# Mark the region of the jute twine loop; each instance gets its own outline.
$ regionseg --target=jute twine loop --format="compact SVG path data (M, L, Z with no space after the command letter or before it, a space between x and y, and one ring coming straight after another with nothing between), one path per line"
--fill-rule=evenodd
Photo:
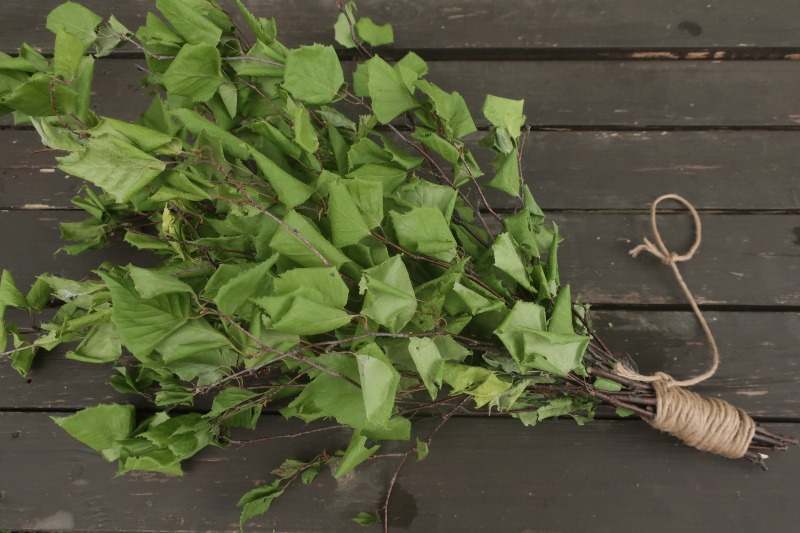
M689 379L676 380L666 373L658 372L652 375L642 375L621 363L617 364L615 370L620 376L636 381L652 383L657 398L656 413L652 420L647 421L652 425L679 438L691 446L730 458L741 458L747 451L755 431L755 423L745 412L722 400L702 397L681 387L695 385L714 375L719 365L719 351L713 335L696 301L679 271L677 263L690 260L700 246L702 232L700 218L695 208L683 197L673 194L666 194L656 199L651 206L650 220L655 243L645 238L644 243L629 251L634 258L643 251L649 252L671 268L687 300L690 304L706 336L712 356L712 364L704 373ZM695 241L685 254L672 253L665 245L658 230L656 217L658 204L667 199L677 200L689 210L695 224Z

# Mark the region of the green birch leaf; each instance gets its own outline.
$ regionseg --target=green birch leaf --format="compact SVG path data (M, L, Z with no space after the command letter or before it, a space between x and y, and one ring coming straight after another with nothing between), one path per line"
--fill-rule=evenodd
M576 408L573 398L569 397L559 397L548 399L546 404L537 410L537 417L539 421L568 414Z
M64 128L53 125L46 119L31 117L30 121L39 135L43 145L57 150L74 151L82 149L82 144L78 142L73 134Z
M400 332L416 313L417 302L408 272L400 256L394 256L375 267L365 270L359 286L360 293L364 295L363 306L360 312L392 332Z
M254 517L265 513L268 511L274 499L282 495L285 489L279 485L279 480L267 485L261 486L251 490L244 494L237 503L238 507L242 508L240 519L240 528L243 527L244 523Z
M335 246L340 247L356 244L364 237L370 234L370 228L364 221L358 207L350 194L348 187L341 183L332 183L329 188L329 199L328 215L331 222L332 241Z
M135 426L135 409L132 405L104 404L84 409L70 416L62 417L51 417L54 422L76 439L102 454L107 461L113 461L119 457L122 440L130 436Z
M121 343L120 338L113 323L109 322L105 322L94 326L75 349L67 352L66 357L72 359L84 362L95 363L104 363L116 361L121 355Z
M396 390L400 379L399 373L393 368L386 357L374 343L370 349L362 349L360 353L356 353L359 375L367 422L377 425L384 425L390 418L395 401Z
M183 0L157 0L156 7L170 23L178 34L191 45L205 44L210 45L217 45L223 32L219 27L199 13L191 3Z
M436 399L442 380L444 368L444 362L434 340L430 338L415 337L408 340L408 350L415 365L418 373L427 389L432 399Z
M452 387L454 393L464 393L472 396L478 408L492 401L510 388L510 384L498 378L495 373L484 368L454 363L446 362L443 373L443 380Z
M542 331L546 329L546 313L543 307L535 303L517 301L511 311L497 328L494 333L503 343L511 356L518 362L524 360L527 354L525 332L533 330Z
M100 27L97 32L97 37L94 44L95 50L95 57L104 57L109 55L118 47L126 41L123 37L133 37L134 33L127 28L112 15L105 26Z
M272 277L270 272L278 256L273 256L268 260L246 270L241 271L234 277L221 286L212 298L221 312L228 316L233 316L248 308L248 303L250 298L268 294L271 284Z
M48 14L46 25L47 29L56 34L63 31L79 38L86 48L92 44L96 37L96 28L102 22L102 18L83 6L73 2L69 1L60 5Z
M302 106L297 106L296 110L292 113L291 117L293 122L294 140L305 151L311 154L315 153L319 147L319 140L315 129L312 123L308 110Z
M333 47L317 44L309 46L303 46L288 53L286 61L283 86L290 93L292 97L312 105L320 105L332 102L336 97L344 81L344 75L337 55Z
M290 211L283 219L285 226L281 225L271 239L269 245L273 250L303 266L326 266L317 254L318 253L332 265L339 267L349 262L348 258L336 247L329 242L310 221L295 211Z
M398 186L405 182L408 174L406 169L390 164L365 164L347 174L347 177L352 179L373 182L381 184L385 196L394 192Z
M79 37L62 29L57 32L55 42L54 51L53 66L55 75L68 82L73 80L78 74L83 57L86 50L86 45Z
M589 342L589 338L571 333L567 334L545 331L523 330L525 359L523 362L531 368L535 368L558 375L564 376L574 370L581 368L583 355Z
M67 173L86 180L98 186L111 195L119 202L126 202L149 183L167 167L164 162L115 137L104 135L89 140L84 150L59 158L59 168Z
M115 278L109 274L100 273L100 277L104 280L111 292L113 307L112 318L124 345L136 356L147 356L152 352L156 345L187 321L189 313L190 297L185 293L163 294L154 298L144 299L135 291L132 282Z
M185 96L195 102L205 102L211 99L224 82L221 72L221 60L219 52L214 46L207 44L190 44L182 47L180 51L162 76L161 81L169 93L173 95Z
M238 90L234 84L227 82L225 82L219 87L218 92L227 112L230 116L232 118L236 117L237 113L238 99Z
M425 206L414 208L403 214L393 211L389 212L400 246L412 252L425 254L446 261L452 261L456 256L456 247L457 243L441 211L434 207Z
M448 93L443 90L439 87L425 80L418 80L413 85L419 89L430 97L433 110L443 123L447 136L455 138L460 138L477 130L471 115L463 98L458 92Z
M373 524L377 524L381 522L380 516L376 513L368 513L362 511L355 517L352 520L360 525L364 526L368 526Z
M187 131L196 136L200 136L204 132L210 137L220 142L224 150L236 158L242 160L247 160L254 149L238 138L192 110L183 108L174 110L169 113L175 117L183 124Z
M241 0L236 0L238 9L245 18L249 25L260 41L266 44L270 44L275 40L277 33L276 25L274 18L268 19L255 17L244 5Z
M268 157L255 149L251 148L250 153L259 169L278 195L279 200L290 209L305 202L314 192L313 188L299 180L284 170Z
M51 76L43 73L36 73L31 76L28 81L15 87L12 91L0 96L0 106L6 106L11 109L32 117L44 117L53 116L57 113L53 110L53 102L50 89L52 81ZM57 108L62 112L66 110L59 98L59 90L55 90ZM57 88L64 86L56 83Z
M369 230L380 225L384 217L383 200L383 186L377 182L358 179L343 180L343 182L351 198L355 203L361 213L362 219Z
M380 123L387 124L402 113L417 107L418 103L413 97L411 92L397 71L377 55L364 63L367 69L368 82L367 86L369 95L372 101L373 112Z
M495 126L495 146L497 150L505 154L510 154L519 138L526 117L523 113L524 100L512 100L491 95L487 95L482 108L483 115Z
M515 281L528 290L534 290L530 282L527 271L522 259L519 254L518 247L509 233L504 233L497 237L492 246L492 250L494 254L494 263L496 267L509 276Z
M354 13L356 6L354 2L348 0L344 5L347 15L340 13L334 26L334 37L335 41L346 48L356 48L357 46L352 35L355 28L351 29L351 22L355 23L356 19ZM347 20L349 16L350 22Z
M597 389L605 391L616 392L622 390L622 385L614 381L604 378L596 378L593 384Z
M222 389L214 398L211 409L206 416L212 417L220 415L233 408L257 396L254 392L233 387Z
M146 24L138 29L136 33L136 37L148 51L158 54L167 54L172 55L176 54L185 42L185 40L160 19L156 14L149 12L146 17Z
M364 41L373 46L379 46L394 43L394 36L391 24L376 25L368 16L360 19L355 24L355 29L359 38Z
M407 53L406 55L397 62L395 66L400 69L409 70L415 74L416 78L420 78L427 74L428 70L427 63L418 55L412 51Z
M166 367L177 375L180 379L188 381L199 377L198 381L199 385L213 382L228 373L229 369L239 363L238 354L233 350L229 339L210 325L205 318L193 318L165 336L154 348L161 355Z
M16 326L9 324L3 327L2 315L0 312L0 334L3 338L3 347L6 343L6 334L10 335L14 351L10 355L11 363L11 367L23 377L26 377L32 365L38 346L32 344L21 336Z
M541 224L544 219L544 214L536 202L528 186L529 185L523 185L523 193L525 209L530 213L532 221L537 224Z
M450 187L436 184L423 180L416 180L404 185L397 189L395 193L395 199L409 206L420 207L430 206L439 209L446 220L451 220L457 197L457 191Z
M279 317L272 317L277 321L271 326L274 330L287 333L292 333L300 335L315 335L337 329L349 323L353 319L345 310L334 308L299 295L292 299L288 309Z
M0 280L0 321L3 318L5 310L10 307L23 309L27 309L29 305L28 301L24 295L18 290L11 272L7 270L3 270Z
M311 267L307 268L295 268L284 272L274 280L274 293L279 295L294 294L302 294L328 306L343 308L347 303L349 290L338 271L332 267Z
M136 290L143 299L152 299L164 294L177 293L193 293L192 287L166 272L153 269L147 269L138 267L131 265L128 269Z
M38 277L25 297L28 303L29 308L36 311L42 310L50 300L51 290L49 285L45 278L46 272ZM0 304L0 319L2 319L2 304ZM2 281L0 281L0 293L2 293Z
M356 467L377 451L381 447L377 445L368 448L364 446L367 440L367 436L362 436L360 431L356 431L351 439L349 444L333 476L339 478L351 472Z
M164 449L156 449L138 456L125 457L124 460L120 457L120 466L118 475L131 471L147 471L180 476L183 472L180 466L180 460L171 451Z
M517 148L513 148L511 152L503 157L494 177L486 185L516 197L520 195L521 178L519 169Z
M140 125L117 120L105 117L91 132L92 136L107 134L129 142L144 152L157 154L176 155L181 152L183 147L181 141L174 136Z
M556 298L552 313L548 325L548 331L553 331L559 333L569 334L574 332L571 294L569 284L561 287Z

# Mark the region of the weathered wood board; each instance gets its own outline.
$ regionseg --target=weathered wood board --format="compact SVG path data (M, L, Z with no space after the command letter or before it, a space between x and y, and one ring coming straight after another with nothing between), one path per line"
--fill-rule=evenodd
M677 444L673 439L635 421L597 421L582 428L565 419L526 429L517 421L505 419L456 419L449 422L436 437L426 461L405 468L397 484L389 519L394 531L607 531L793 531L800 518L800 508L793 504L800 453L777 454L771 458L772 469L767 474L746 463L717 458ZM1 413L0 468L4 473L0 486L3 527L11 529L55 530L196 531L235 531L238 526L237 499L242 493L270 478L269 472L287 457L311 458L323 449L332 450L347 444L346 432L327 432L298 439L282 439L238 448L205 450L193 459L182 479L142 473L111 479L116 468L68 436L42 413ZM309 486L294 486L272 506L269 514L249 522L246 531L360 531L351 520L360 510L372 512L380 505L395 464L392 459L378 459L338 482L325 471ZM302 428L268 416L259 435L278 435ZM770 425L777 431L793 431L794 425Z

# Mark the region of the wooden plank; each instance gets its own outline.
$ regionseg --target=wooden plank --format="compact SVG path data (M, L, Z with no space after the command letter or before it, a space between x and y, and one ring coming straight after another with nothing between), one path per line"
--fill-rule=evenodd
M800 467L800 453L795 449L770 457L770 472L763 473L747 462L722 459L690 449L638 422L594 422L580 428L568 421L546 422L535 428L525 428L513 420L452 419L437 435L428 458L418 465L411 461L397 480L389 518L394 531L652 531L793 531L800 517L800 508L796 504L796 473ZM237 498L244 492L271 478L269 472L286 457L311 458L323 448L332 451L347 444L345 432L328 432L299 439L283 439L241 448L204 450L191 461L184 478L141 473L112 478L115 468L68 436L41 413L0 413L0 466L3 472L0 527L15 530L198 530L235 531L238 527ZM379 508L396 460L382 459L363 464L352 475L337 481L325 469L310 486L294 485L271 507L269 514L248 523L247 531L354 531L352 519L359 511ZM259 434L277 434L300 429L299 424L264 419ZM773 425L774 430L797 434L798 424ZM405 450L408 444L384 447L382 451Z
M479 125L487 126L479 110L487 93L526 100L527 123L534 127L652 128L665 127L796 127L800 122L800 96L795 88L800 73L800 62L788 61L675 62L653 61L439 61L430 63L429 79L450 91L457 90L463 95ZM149 102L146 89L139 86L140 73L136 66L144 61L125 59L98 60L95 75L93 108L100 114L130 120L146 109ZM351 115L360 112L351 108Z
M797 389L800 384L800 362L795 347L800 344L800 313L707 312L707 318L717 337L722 355L722 365L714 378L694 388L700 394L722 398L744 409L753 416L795 420L800 418L800 400L797 396ZM661 370L679 377L699 374L706 368L709 358L703 335L692 313L680 311L595 311L592 317L602 339L621 357L631 357L641 371L649 373ZM51 353L41 352L27 380L20 377L11 367L7 359L0 360L0 410L20 410L47 409L70 410L105 402L128 402L144 408L147 404L138 396L118 394L105 383L114 372L110 365L90 365L69 360L64 357L65 350L61 348Z
M691 262L680 268L699 302L704 304L785 306L800 304L800 264L798 257L800 215L708 215L703 218L705 239L699 252ZM647 216L638 214L617 214L577 213L551 216L567 239L559 252L562 280L572 283L573 291L582 293L585 300L597 304L629 305L652 304L685 305L684 299L669 270L650 256L633 261L627 251L649 233ZM133 253L121 243L74 258L61 254L53 258L53 251L62 244L58 241L58 225L60 221L75 221L83 217L80 212L28 211L0 212L0 250L4 250L2 266L11 270L21 286L27 286L41 270L81 278L103 261L140 263L153 260L151 255ZM661 231L667 241L679 251L689 246L692 233L689 216L666 215L660 218Z
M789 0L769 0L756 4L743 0L733 0L715 5L689 0L660 0L644 3L637 0L618 0L614 2L583 0L571 2L520 0L511 5L484 0L448 1L396 1L362 0L359 4L359 15L372 17L377 23L392 22L395 31L396 49L423 48L433 50L461 49L479 52L486 49L498 48L514 51L574 48L688 49L699 50L711 48L799 47L797 21L800 17L800 5ZM281 40L292 46L314 42L333 43L331 27L337 16L332 0L305 0L301 2L284 2L277 0L245 0L245 4L258 15L276 18ZM0 20L12 23L0 37L0 51L13 52L23 39L41 50L52 51L53 37L45 28L45 16L61 0L39 0L34 10L26 0L5 0L0 6ZM113 14L132 30L144 22L144 13L155 8L150 0L129 0L125 2L110 2L106 0L83 0L83 4L104 17ZM231 0L223 0L219 3L229 10L236 11Z
M800 208L800 151L794 149L800 141L800 133L783 131L710 131L620 132L533 131L526 141L523 163L523 172L541 207L546 210L573 209L644 209L653 198L668 192L676 192L690 198L698 209L741 210L791 210ZM33 152L42 148L37 133L30 131L0 131L0 181L0 208L43 207L67 208L81 181L54 170L56 152ZM509 207L509 196L486 189L494 207ZM475 151L482 169L489 171L487 150L476 146Z

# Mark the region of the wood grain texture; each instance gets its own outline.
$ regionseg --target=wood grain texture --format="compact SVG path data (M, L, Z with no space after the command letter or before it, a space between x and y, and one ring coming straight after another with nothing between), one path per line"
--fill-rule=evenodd
M713 457L679 445L674 440L636 421L597 421L581 428L568 421L546 422L535 428L524 428L518 421L454 419L437 435L428 458L420 464L410 463L399 478L390 518L394 531L596 531L600 532L637 531L792 531L800 518L800 507L785 504L787 495L795 494L795 475L800 465L800 453L775 454L770 460L771 470L765 474L749 463ZM42 414L0 413L0 465L4 474L1 481L0 522L7 529L235 531L238 519L235 503L239 495L270 478L269 472L288 456L308 459L324 448L333 451L347 443L347 434L331 432L297 441L279 440L237 449L204 451L189 462L187 476L176 478L140 473L112 479L115 468L66 434ZM349 520L360 511L377 509L395 464L386 459L369 463L338 482L325 471L309 486L294 486L274 504L268 515L248 523L247 531L354 531L357 527ZM279 434L300 428L298 424L264 419L261 434ZM771 425L776 431L797 432L798 425Z
M722 364L715 377L693 389L705 395L722 398L744 409L753 416L792 420L800 419L800 399L796 394L800 381L800 359L795 346L800 345L800 313L707 312L706 316L717 337L722 357ZM601 337L620 358L631 358L642 372L664 371L679 377L699 374L706 368L709 358L703 335L692 313L680 311L595 311L593 315L595 325ZM105 383L114 372L110 365L89 365L64 358L65 348L60 348L50 353L40 352L27 380L21 378L6 360L0 360L0 389L5 392L0 399L0 410L20 410L43 409L69 410L104 402L129 402L141 407L148 406L139 396L118 394Z
M800 61L663 62L659 61L431 61L428 78L449 91L456 90L463 95L478 125L487 126L480 109L487 93L498 93L507 98L524 99L528 125L535 127L569 128L574 127L610 128L705 127L797 127L800 123L800 94L796 89L800 73ZM134 120L149 104L148 90L140 86L142 60L126 59L98 59L95 71L93 109L100 114L128 120Z
M800 151L795 149L800 143L800 131L710 131L618 132L534 131L527 137L523 162L523 173L540 206L547 211L581 209L644 209L656 197L669 191L690 197L697 209L734 210L800 210ZM69 208L71 199L80 187L80 181L55 169L57 152L34 152L42 148L38 135L32 131L0 131L0 178L0 208ZM509 196L487 189L487 194L494 208L510 207ZM486 150L471 143L480 165L488 172L489 155Z
M800 305L800 242L798 238L800 215L710 215L703 218L705 241L694 259L680 268L699 302L703 304L780 306ZM585 300L594 304L635 305L684 305L685 301L670 271L654 258L645 256L633 261L627 252L650 232L647 216L636 214L575 213L550 216L566 239L559 252L562 280L571 282L574 292L582 294ZM152 263L153 256L142 253L135 254L122 242L78 256L52 255L60 245L58 227L60 221L74 221L84 218L81 212L31 211L0 211L0 249L8 252L3 258L3 267L11 270L20 286L27 287L41 271L82 278L104 261L126 264L130 262L143 266ZM689 216L663 215L659 221L661 234L677 251L688 246L693 235Z
M434 0L403 0L388 2L377 0L363 0L358 3L360 16L371 16L377 23L392 22L396 37L395 47L401 49L414 48L477 51L494 48L513 50L580 48L686 49L779 47L800 48L799 28L800 6L791 0L771 0L755 3L744 0L731 0L716 5L690 0L658 0L645 3L638 0L601 1L519 0L510 4L488 0L442 1ZM338 16L332 0L305 0L294 2L275 0L244 0L246 4L257 16L276 17L280 37L286 44L295 45L311 42L334 43L331 27ZM45 28L45 16L61 0L4 0L0 6L0 20L14 20L14 28L0 34L0 50L12 53L23 39L41 50L52 50L52 35ZM104 17L112 14L133 30L144 22L144 13L154 8L151 0L129 0L125 2L109 2L105 0L83 0L83 4ZM232 12L237 11L232 0L220 0L220 4Z

